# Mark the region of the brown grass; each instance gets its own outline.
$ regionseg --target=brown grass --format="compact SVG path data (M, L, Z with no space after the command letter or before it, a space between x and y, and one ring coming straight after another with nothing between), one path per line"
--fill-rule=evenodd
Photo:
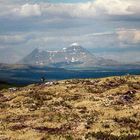
M43 85L30 85L26 87L21 88L14 92L12 92L9 90L4 90L0 91L0 135L0 140L68 140L96 140L100 139L109 140L140 140L140 76L126 76L124 77L114 77L99 79L85 79L61 81L51 86Z

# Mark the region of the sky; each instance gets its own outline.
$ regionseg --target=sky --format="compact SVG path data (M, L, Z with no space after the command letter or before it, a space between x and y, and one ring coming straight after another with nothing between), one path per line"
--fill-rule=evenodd
M0 63L13 63L17 62L36 48L52 50L61 49L64 47L69 47L72 43L76 42L96 55L102 57L112 59L123 62L140 62L140 0L0 0Z

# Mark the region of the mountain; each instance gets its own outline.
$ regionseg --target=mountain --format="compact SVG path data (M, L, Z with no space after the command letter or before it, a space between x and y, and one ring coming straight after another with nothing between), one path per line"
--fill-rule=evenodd
M63 48L62 50L58 51L52 51L36 49L34 50L27 56L20 61L20 63L25 64L40 65L44 65L58 67L78 67L86 67L100 65L116 65L117 63L116 61L110 60L109 60L102 58L97 57L87 50L79 45L78 43L73 43L67 48Z

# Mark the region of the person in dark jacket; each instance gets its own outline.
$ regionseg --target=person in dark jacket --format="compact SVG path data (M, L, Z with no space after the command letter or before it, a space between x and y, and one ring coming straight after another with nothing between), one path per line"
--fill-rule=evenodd
M45 77L43 77L45 76L41 77L41 83L44 83L45 81Z

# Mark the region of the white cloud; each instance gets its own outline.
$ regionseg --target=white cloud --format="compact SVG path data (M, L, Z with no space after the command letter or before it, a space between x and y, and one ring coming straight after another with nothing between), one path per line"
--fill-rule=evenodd
M96 16L97 12L96 14L96 10L93 2L89 2L85 3L81 3L79 4L72 10L71 15L71 16L76 17L88 17L86 18L91 17L92 17Z
M34 16L40 16L41 14L41 9L40 5L36 4L27 4L29 3L23 5L19 8L16 8L13 10L15 13L20 15L21 16L27 17Z
M132 5L132 2L130 2L122 0L96 0L95 3L92 3L95 5L96 9L97 10L105 14L112 15L127 15L132 14L132 11L130 11L129 12L128 7Z
M90 18L99 16L98 18L103 18L98 15L109 16L124 16L129 15L127 16L134 15L138 15L140 11L140 1L132 0L94 0L96 1L85 2L87 3L69 4L62 3L60 4L42 4L42 8L44 12L45 13L49 13L53 15L65 16L67 15L73 17L79 17Z
M9 15L11 12L11 11L16 15L27 17L34 16L38 16L45 15L51 17L51 18L56 17L67 18L71 17L86 18L96 18L94 17L101 19L106 16L137 16L137 18L140 14L140 1L138 0L96 0L94 1L89 1L85 3L55 3L57 4L52 3L42 2L35 4L29 4L27 3L22 5L19 3L20 4L15 4L14 2L13 6L11 3L7 4L2 4L0 7L0 11L3 13L7 13L9 10ZM3 10L3 7L7 7L5 8Z
M128 44L133 43L135 44L140 43L140 30L132 29L121 29L117 31L118 38L120 41Z

